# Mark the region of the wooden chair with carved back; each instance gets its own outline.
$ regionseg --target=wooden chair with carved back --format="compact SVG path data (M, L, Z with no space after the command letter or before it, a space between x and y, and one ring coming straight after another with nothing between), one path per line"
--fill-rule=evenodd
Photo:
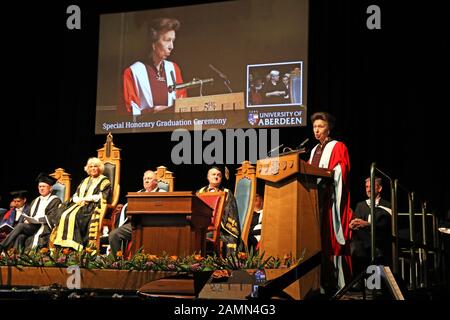
M57 179L57 182L53 185L53 189L52 193L60 198L63 203L69 200L71 196L71 181L70 174L66 172L63 168L57 168L54 172L49 175ZM54 248L53 242L56 238L56 234L57 228L55 227L52 231L50 235L49 242L49 248Z
M66 172L63 168L57 168L54 172L49 175L53 177L58 180L57 181L53 186L53 194L57 196L61 199L62 202L68 201L70 199L71 193L71 181L70 174Z
M244 161L241 166L237 169L235 187L234 195L236 200L238 210L241 234L241 239L246 247L248 244L247 242L253 215L254 200L256 195L256 168L248 161Z
M224 211L227 193L223 191L219 191L217 192L208 192L196 193L197 197L205 203L213 210L212 212L211 223L207 230L206 239L206 254L216 253L217 255L221 255L222 250L221 249L220 233L222 216Z
M121 158L120 149L115 146L113 142L113 134L108 133L104 146L97 150L97 157L104 163L104 170L103 175L107 176L110 181L112 188L111 198L108 202L107 206L103 212L99 212L98 223L97 225L91 223L91 228L97 228L97 235L96 239L91 239L89 244L95 245L96 248L100 248L100 238L103 233L103 228L107 227L110 231L113 227L112 214L118 203L120 194L120 184L121 162Z
M290 78L289 79L290 83L289 88L290 92L289 93L290 99L290 103L302 103L301 97L301 93L302 79L301 71L299 68L295 68L290 74Z
M167 192L173 192L174 190L174 182L175 178L173 172L166 170L168 169L164 166L158 166L156 170L156 175L158 182L158 186L159 188L164 190Z

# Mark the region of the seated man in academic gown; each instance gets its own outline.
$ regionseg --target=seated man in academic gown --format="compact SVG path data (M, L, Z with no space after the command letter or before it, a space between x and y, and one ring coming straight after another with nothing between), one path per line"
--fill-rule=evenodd
M222 254L225 255L229 252L241 249L241 240L240 242L241 235L239 219L236 200L232 192L228 189L221 186L222 178L222 173L218 167L212 167L208 172L207 177L209 184L197 191L198 193L223 191L227 193L221 222L220 239L223 243L222 250L223 250Z
M365 188L368 199L358 203L349 227L352 229L351 249L353 270L354 277L365 270L371 262L371 233L370 202L371 191L370 178L365 179ZM391 204L381 197L382 186L382 182L381 178L375 177L375 206L374 210L375 216L375 232L376 236L375 243L376 247L375 254L376 254L374 264L391 265L391 247L392 243L391 228Z
M5 213L0 221L0 225L9 225L12 229L19 223L23 222L23 213L28 214L30 209L29 205L26 198L27 190L21 190L19 191L14 191L10 193L13 197L10 205L10 210ZM0 243L4 240L9 233L4 232L0 232Z
M57 207L61 204L61 200L56 195L52 195L52 186L56 183L56 179L44 173L42 173L37 177L39 196L31 202L30 209L31 214L22 214L23 222L17 224L14 229L7 237L1 245L2 250L8 249L12 246L17 249L32 248L40 248L48 246L49 237L52 230L59 219Z

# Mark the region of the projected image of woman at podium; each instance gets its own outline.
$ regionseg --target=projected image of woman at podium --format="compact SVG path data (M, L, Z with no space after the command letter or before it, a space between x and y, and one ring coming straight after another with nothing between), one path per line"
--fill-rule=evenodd
M183 83L180 69L176 63L166 60L170 55L174 47L176 32L179 28L180 24L178 20L170 18L159 18L152 21L149 28L150 38L150 50L148 62L142 62L138 61L134 63L124 71L123 78L123 92L126 112L135 115L161 111L173 106L175 99L186 97L187 95L186 89L176 90L169 90L169 86L177 84Z
M333 116L325 112L317 112L312 115L311 119L314 135L319 143L312 149L309 161L310 164L319 167L333 170L334 174L334 180L332 185L323 178L318 183L319 199L319 203L321 215L321 231L323 259L321 277L321 285L327 292L327 288L331 294L332 293L343 287L351 278L350 237L350 230L349 226L352 216L350 205L349 179L350 163L348 152L346 145L342 142L337 141L330 138L330 131L333 129L335 120Z

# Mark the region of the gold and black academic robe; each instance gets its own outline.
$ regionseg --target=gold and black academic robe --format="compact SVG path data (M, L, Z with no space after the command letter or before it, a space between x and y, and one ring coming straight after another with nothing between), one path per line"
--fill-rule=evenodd
M110 198L112 188L109 179L105 176L101 175L96 178L86 177L78 187L76 194L81 198L97 194L101 194L101 199L97 202L89 202L83 205L75 203L72 198L63 205L60 219L54 244L61 247L69 247L78 250L82 250L87 244L94 245L98 235L98 228L100 213L104 211Z

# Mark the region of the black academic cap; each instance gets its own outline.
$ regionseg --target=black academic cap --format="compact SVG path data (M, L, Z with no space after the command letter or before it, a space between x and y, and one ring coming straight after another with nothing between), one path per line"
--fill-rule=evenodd
M16 191L13 191L9 193L14 197L12 198L18 198L25 199L27 194L27 190L20 190Z
M57 179L53 177L48 175L49 174L43 173L41 172L36 179L36 180L38 183L42 182L47 184L51 186L55 184L57 181Z

